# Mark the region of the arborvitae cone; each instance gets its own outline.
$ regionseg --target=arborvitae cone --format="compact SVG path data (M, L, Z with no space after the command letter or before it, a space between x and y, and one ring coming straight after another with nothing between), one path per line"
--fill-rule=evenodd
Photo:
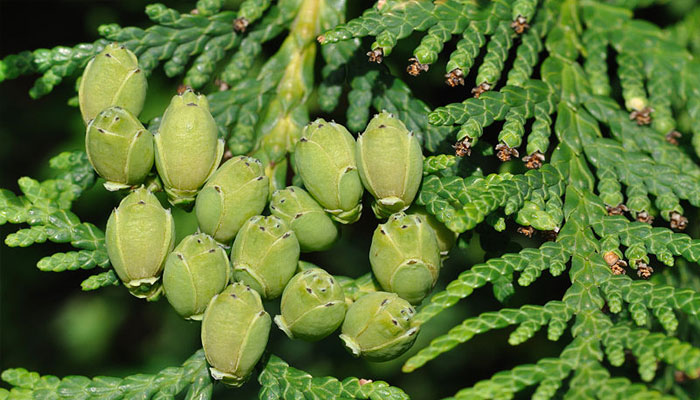
M311 268L298 273L289 282L283 292L281 303L281 314L274 318L275 323L291 338L297 338L309 341L317 341L329 335L338 328L343 321L346 310L345 298L342 287L329 273L319 268Z
M108 254L111 263L119 277L134 296L152 300L158 297L162 289L159 281L166 257L172 250L174 245L175 229L174 222L169 209L165 210L155 196L143 187L130 194L122 200L118 208L114 209L107 223L105 240Z
M165 190L172 204L186 206L192 203L198 190L214 172L218 166L224 152L224 142L217 138L217 126L209 110L208 103L205 96L195 94L190 89L181 94L174 96L164 114L158 132L154 133L156 152L156 167L164 185Z
M375 198L372 208L378 218L385 218L396 212L402 211L409 207L417 192L422 178L423 157L420 145L414 134L408 131L402 122L386 111L378 114L371 120L366 129L357 139L357 163L361 179L364 186Z
M362 207L361 201L363 189L358 173L355 155L355 143L351 134L342 125L318 119L304 128L301 139L297 142L294 157L297 170L307 190L330 215L337 221L345 224L357 221L361 215Z
M248 220L243 226L234 240L231 256L235 280L242 282L259 292L262 297L269 300L280 296L284 288L296 271L300 250L299 244L294 233L284 221L274 216L255 216Z
M356 357L360 356L371 361L386 361L396 358L408 350L413 344L420 328L411 322L416 312L410 304L393 293L381 292L365 294L349 307L344 320L340 337L348 350Z
M80 109L85 123L93 119L103 110L111 106L120 106L131 112L134 116L138 116L143 107L147 89L147 81L144 73L139 69L137 56L123 46L114 43L106 46L104 50L95 56L87 65L83 73L78 91Z
M201 339L207 361L210 365L210 371L213 378L233 387L239 387L246 381L266 348L271 324L270 316L264 311L259 293L240 283L233 283L218 295L214 296L207 307L203 318L201 330Z
M418 304L429 294L437 280L440 267L440 252L434 231L420 216L410 215L400 212L391 216L386 223L378 226L374 233L370 250L370 261L374 275L384 290L393 292L413 304Z
M106 109L99 113L96 118L90 121L87 127L86 138L86 151L91 164L98 174L106 180L105 187L109 190L117 190L140 184L142 183L152 168L154 160L153 137L133 115L127 110L118 106L114 106Z
M336 242L339 232L336 224L316 201L304 190L295 186L291 186L273 193L270 205L271 213L283 220L290 226L295 233L300 245L301 251L307 252L328 250Z
M220 243L229 244L233 239L243 224L253 216L261 214L267 202L269 187L269 180L260 161L251 157L239 156L226 161L214 174L198 194L196 199L195 210L199 226L202 231L211 235Z
M213 296L219 293L225 288L229 281L230 267L228 256L222 247L209 235L202 233L186 236L167 257L163 274L163 289L168 300L178 314L187 319L201 320L207 305Z
M414 204L408 210L409 215L416 215L421 217L423 222L426 222L433 230L435 234L440 252L442 256L446 256L455 244L458 236L460 236L455 232L450 230L433 215L428 212L425 208Z

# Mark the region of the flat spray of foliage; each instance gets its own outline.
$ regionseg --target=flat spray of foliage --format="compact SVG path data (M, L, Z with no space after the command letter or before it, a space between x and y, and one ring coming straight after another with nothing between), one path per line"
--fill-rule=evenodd
M539 279L566 274L570 285L562 298L484 313L464 320L406 361L404 372L417 370L480 333L515 326L508 343L522 344L544 327L550 340L564 343L561 354L504 371L455 393L455 399L509 399L530 386L533 399L691 399L698 394L688 383L700 375L700 286L697 271L700 242L681 232L687 226L686 212L700 207L700 8L689 8L680 22L663 29L633 16L635 9L651 5L650 0L403 0L380 0L355 19L345 22L345 0L245 0L230 11L218 0L199 0L193 13L181 14L156 3L145 8L154 25L147 28L102 25L97 42L19 53L0 60L0 81L31 73L40 75L29 95L44 96L65 78L77 76L90 58L113 40L133 50L147 74L162 64L166 76L184 76L184 84L206 91L222 137L233 154L251 154L263 161L284 187L289 152L310 118L310 96L315 91L321 112L332 112L347 95L346 126L355 133L364 127L372 109L394 112L418 135L426 155L423 183L417 201L450 229L467 237L474 228L503 231L507 224L519 224L521 233L546 237L542 245L487 260L466 270L421 305L416 317L422 324L490 282L499 301ZM0 190L0 222L26 225L4 241L9 246L26 246L47 241L71 243L77 251L55 254L37 262L42 271L101 268L81 285L84 291L119 284L106 255L103 232L70 212L72 202L96 180L83 152L57 155L50 163L58 172L56 178L41 182L26 177L19 180L22 196ZM201 350L182 365L154 374L120 378L71 376L61 379L16 369L4 371L1 378L14 387L10 392L0 388L0 398L170 398L184 392L187 399L210 398L212 385ZM271 354L262 364L260 398L408 398L401 390L382 382L310 377ZM393 76L380 65L400 40L410 35L423 35L406 69L413 76L438 67L441 54L446 60L446 85L464 88L466 100L430 110L401 80L421 77ZM521 157L529 172L483 175L477 161L494 152L502 162ZM639 382L615 375L614 367L636 362ZM262 44L284 34L282 45L270 58L261 56ZM364 291L362 279L344 281L348 290Z

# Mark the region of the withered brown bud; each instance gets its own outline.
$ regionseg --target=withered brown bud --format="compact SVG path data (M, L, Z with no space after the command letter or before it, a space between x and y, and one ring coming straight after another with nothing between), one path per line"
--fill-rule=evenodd
M244 32L249 24L249 22L246 18L242 17L238 18L236 18L233 22L233 29L238 32Z
M529 155L525 156L521 159L525 162L526 167L529 169L539 169L542 165L545 159L545 155L537 151Z
M615 275L623 275L626 273L624 268L622 267L624 266L618 263L617 263L610 266L612 274Z
M534 228L531 226L524 227L522 226L517 228L517 232L522 234L529 238L531 238L534 233Z
M429 69L429 65L420 63L418 59L416 57L412 57L407 60L411 63L407 66L406 70L409 75L416 76L420 74L422 72L427 72Z
M688 221L688 219L679 213L674 211L675 212L671 212L670 217L670 225L672 229L683 230L687 227Z
M510 147L504 143L500 143L494 148L497 152L497 156L500 161L505 162L511 160L512 157L519 157L519 153L517 149Z
M486 82L483 82L478 86L472 89L471 92L474 96L475 98L479 98L479 96L485 92L490 90L492 85Z
M629 116L630 120L635 120L638 125L649 125L652 119L651 114L654 110L648 106L638 111L636 110L631 112Z
M640 260L638 260L637 263L637 275L641 278L645 279L649 279L654 271L654 269L647 264Z
M451 87L455 87L459 85L463 86L465 82L464 79L464 73L460 68L456 68L444 75L446 84Z
M455 152L456 156L460 157L469 156L471 153L471 138L467 137L466 138L462 140L457 142L452 146L455 150Z
M654 223L653 222L654 217L650 215L647 211L643 211L639 213L638 212L637 217L636 216L637 221L646 223L650 224Z
M527 22L526 18L520 15L518 15L518 17L514 20L512 22L510 26L519 35L523 33L526 29L530 28L530 26Z
M382 63L384 54L382 48L380 47L366 53L369 62L375 62L379 64Z
M669 132L669 133L665 135L665 140L669 143L676 146L679 144L679 140L682 136L683 135L679 132L674 130Z
M623 204L619 204L619 205L613 207L611 206L607 206L606 204L606 208L608 215L612 216L615 215L621 215L625 212L629 211L627 207Z

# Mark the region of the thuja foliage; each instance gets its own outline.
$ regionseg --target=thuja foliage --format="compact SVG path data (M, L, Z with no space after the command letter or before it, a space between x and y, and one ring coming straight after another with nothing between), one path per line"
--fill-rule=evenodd
M353 133L363 130L373 110L393 112L418 137L425 155L422 182L416 201L455 234L464 248L475 232L502 232L510 227L540 243L469 267L418 306L415 318L421 325L489 283L497 299L503 302L518 290L550 275L567 277L568 287L561 298L469 316L405 361L403 372L425 368L476 335L513 326L508 343L519 346L545 327L547 339L562 343L562 353L503 371L456 392L454 399L507 399L526 392L533 398L602 399L697 398L700 369L700 284L695 270L700 259L700 241L682 232L700 203L700 9L689 3L681 19L663 29L634 15L636 11L657 2L646 0L403 0L380 0L347 22L345 0L199 1L191 12L182 13L156 3L145 8L151 27L100 26L100 40L68 47L28 51L5 57L0 63L0 81L27 74L40 75L29 94L35 98L45 95L65 79L79 75L89 60L111 42L118 42L136 54L143 72L182 77L183 84L206 94L229 156L250 155L262 161L273 189L299 183L290 157L304 127L315 117L346 107L344 124ZM57 177L41 182L26 177L19 180L21 195L0 190L0 222L24 225L4 240L8 246L26 246L47 241L71 244L76 250L40 259L37 266L45 272L101 268L81 284L84 291L120 284L107 256L103 230L71 213L71 203L97 180L84 152L58 154L51 162ZM13 389L0 391L0 398L170 398L184 392L187 398L210 398L212 386L202 351L181 365L154 374L120 378L71 376L61 379L13 368L1 376ZM260 363L260 398L408 398L404 392L387 384L351 378L312 377L270 354ZM443 68L447 90L462 88L464 101L430 108L407 86L431 69ZM383 66L408 36L421 38L403 73ZM377 289L377 283L367 274L359 278L338 277L350 300ZM282 37L279 48L266 57L263 44ZM491 156L508 163L502 170L489 173ZM619 374L622 365L637 365L637 376ZM161 121L154 119L148 129L155 129Z

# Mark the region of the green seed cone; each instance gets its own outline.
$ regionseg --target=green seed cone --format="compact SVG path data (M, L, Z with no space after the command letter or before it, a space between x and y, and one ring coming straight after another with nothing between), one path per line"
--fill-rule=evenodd
M426 222L433 230L435 234L440 252L442 256L446 256L456 243L457 238L459 235L455 232L450 230L433 215L428 212L425 208L414 204L409 209L407 212L411 215L416 215L422 218L422 221Z
M142 109L146 95L147 81L144 73L139 69L137 56L123 46L114 43L107 46L88 63L82 75L78 92L80 109L85 123L93 119L103 110L111 106L119 106L126 109L137 117Z
M224 152L224 142L217 138L217 126L209 110L208 103L205 96L196 94L188 90L182 94L174 96L164 114L158 132L154 134L156 152L155 157L157 170L163 182L165 190L172 204L186 207L192 203L198 190L214 172L218 166Z
M408 209L418 190L422 178L423 158L421 148L418 140L413 133L408 131L402 122L386 111L378 114L371 120L366 129L357 139L357 163L361 179L364 186L375 198L372 208L378 218L385 218L394 213Z
M86 135L86 151L91 164L98 174L106 180L105 187L109 190L118 190L142 183L152 168L154 160L153 137L133 115L127 110L117 106L113 106L104 110L88 123Z
M206 358L211 367L210 371L213 378L230 386L239 387L247 380L256 364L262 356L267 344L271 323L270 316L264 311L259 294L250 288L240 283L233 283L218 295L214 296L207 307L203 318L201 330L201 339Z
M416 312L410 304L393 293L381 292L365 294L349 307L342 326L342 333L340 337L348 350L356 357L360 356L371 361L386 361L396 358L408 350L413 344L419 331L419 327L411 322Z
M166 257L172 250L174 245L175 229L174 223L170 210L165 210L155 196L144 188L140 188L130 194L122 200L118 208L114 209L107 223L105 240L109 259L119 277L134 296L154 300L159 296L162 288L159 281Z
M249 157L241 156L226 161L214 174L198 194L195 205L195 211L200 229L212 236L221 243L230 244L242 225L253 216L261 214L267 202L269 182L260 161Z
M311 268L298 273L293 277L284 289L281 302L281 315L276 316L274 320L278 327L286 333L292 339L297 338L308 341L317 341L329 335L339 327L345 317L346 307L345 298L342 287L329 273L319 268Z
M413 304L418 304L428 295L437 281L440 265L440 253L435 235L431 227L418 216L410 215L400 212L391 216L386 223L378 226L373 235L370 251L370 261L373 273L383 289L394 293Z
M297 171L301 177L305 187L324 209L337 221L345 224L357 221L360 217L362 209L361 199L363 191L362 183L358 174L355 156L355 144L352 135L341 125L321 119L317 120L305 127L301 138L296 145L294 157Z
M231 256L234 272L234 278L258 291L262 297L269 300L280 296L284 288L296 271L300 250L299 244L295 234L284 221L274 216L255 216L248 220L243 226L234 240Z
M177 313L187 319L201 320L204 312L211 298L222 291L228 285L230 270L230 266L227 254L213 238L203 233L197 233L184 238L166 259L163 275L163 287L166 297Z
M272 196L270 207L271 213L286 222L296 234L302 252L324 251L330 248L337 241L339 234L338 227L318 203L304 190L294 185L281 190L275 191Z

